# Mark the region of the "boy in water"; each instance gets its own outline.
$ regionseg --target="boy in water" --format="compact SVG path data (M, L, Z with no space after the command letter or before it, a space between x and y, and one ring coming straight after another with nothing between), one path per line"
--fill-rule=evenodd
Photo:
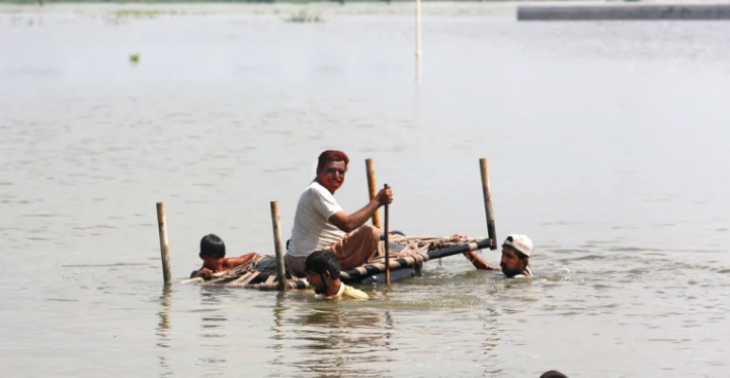
M245 254L239 257L231 258L225 258L226 252L224 243L221 238L214 234L205 235L201 240L199 257L203 262L203 266L198 270L192 272L189 278L201 277L206 278L215 273L226 271L247 263L262 256L256 253L251 253Z
M467 258L474 266L477 270L487 270L502 271L505 276L509 278L531 277L532 273L530 269L530 258L533 253L533 242L525 235L518 234L508 235L502 247L502 254L500 267L494 267L478 256L472 251L464 254Z
M340 278L340 263L335 255L326 251L315 251L306 258L305 263L306 277L309 284L313 286L316 294L323 296L326 299L332 299L336 300L343 299L369 299L368 294L344 284Z

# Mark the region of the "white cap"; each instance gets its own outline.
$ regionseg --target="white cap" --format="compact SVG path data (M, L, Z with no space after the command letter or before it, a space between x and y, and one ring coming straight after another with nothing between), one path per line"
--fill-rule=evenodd
M520 252L530 258L533 248L533 244L531 240L525 235L519 234L512 234L507 237L503 245L509 246Z

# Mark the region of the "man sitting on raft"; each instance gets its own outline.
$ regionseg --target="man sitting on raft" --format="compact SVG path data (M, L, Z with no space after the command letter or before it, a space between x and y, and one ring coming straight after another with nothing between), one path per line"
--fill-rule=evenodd
M306 278L310 285L314 287L315 293L322 296L326 299L332 299L336 300L343 299L369 299L369 295L364 292L346 285L340 280L340 271L339 262L336 257L332 253L324 251L316 251L308 256L305 261Z
M502 271L505 276L509 278L529 277L532 276L529 266L533 247L532 241L525 235L514 234L507 237L502 246L502 254L500 268L491 266L473 251L464 254L475 267L477 270L485 270Z
M301 195L297 206L291 238L285 258L285 264L290 275L303 278L306 274L305 261L314 251L323 250L334 254L340 263L341 269L349 269L366 263L372 259L376 252L376 247L382 232L377 228L364 224L380 207L392 202L392 193L390 189L381 190L367 205L350 216L340 207L334 197L334 193L343 185L349 159L344 152L329 150L320 154L316 172L317 176Z
M263 257L256 253L251 253L245 254L239 257L231 258L225 258L226 252L225 245L221 238L214 234L210 234L205 236L201 239L199 257L203 262L203 266L198 270L192 272L189 278L201 277L205 278L209 277L214 273L226 271L258 259ZM276 263L275 260L263 258L257 265L265 263Z

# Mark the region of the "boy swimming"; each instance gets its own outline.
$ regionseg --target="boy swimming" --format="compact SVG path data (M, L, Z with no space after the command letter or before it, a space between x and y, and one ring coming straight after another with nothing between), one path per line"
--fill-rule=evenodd
M221 238L214 234L210 234L205 236L201 239L199 257L203 262L203 266L198 270L192 272L189 278L201 277L205 278L209 277L214 273L226 271L250 262L256 259L260 259L262 256L256 253L251 253L245 254L239 257L229 258L225 258L226 252L225 245Z

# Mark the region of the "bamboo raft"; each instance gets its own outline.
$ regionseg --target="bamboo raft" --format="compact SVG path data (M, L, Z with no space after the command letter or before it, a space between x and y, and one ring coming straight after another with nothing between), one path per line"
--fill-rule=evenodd
M487 224L488 238L471 238L458 234L447 237L407 236L395 233L388 233L388 206L385 207L385 232L377 248L376 258L364 265L341 271L341 279L347 283L370 283L384 281L390 289L391 271L395 280L420 275L421 266L428 261L486 248L497 249L497 239L492 204L489 177L486 158L480 158L481 181ZM169 249L166 224L165 208L162 202L157 202L157 213L159 240L164 282L166 286L172 283L186 284L195 283L205 286L216 286L278 291L305 289L310 287L306 279L286 275L284 264L284 244L282 239L278 201L270 201L275 251L275 256L264 256L228 271L215 273L206 279L199 277L191 279L173 281L171 277ZM366 159L366 168L370 201L376 196L376 185L372 159ZM374 227L380 228L379 212L375 212L372 217ZM259 264L264 259L271 259L264 264Z
M391 234L391 255L388 266L392 272L401 271L405 269L413 269L418 276L423 263L433 260L490 247L492 241L488 238L471 238L461 235L456 235L444 238ZM264 258L274 258L270 256L264 256L228 271L213 274L207 281L199 277L177 282L183 284L197 283L206 286L228 287L265 290L278 290L279 286L277 270L278 266L273 266L267 269L257 270L256 265ZM347 283L362 283L366 279L384 273L386 269L385 259L382 253L385 244L381 241L378 247L378 257L366 264L358 267L341 271L341 279ZM308 288L310 284L304 279L287 276L285 287L288 290L299 290ZM411 274L401 275L395 277L403 278L412 276Z

